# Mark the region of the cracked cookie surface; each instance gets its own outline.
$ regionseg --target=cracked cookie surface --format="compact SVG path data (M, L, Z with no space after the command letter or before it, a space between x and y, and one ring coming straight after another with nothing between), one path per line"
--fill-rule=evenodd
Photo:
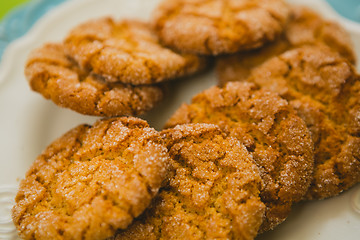
M249 240L254 239L262 222L265 207L260 199L259 194L262 183L259 170L245 146L236 139L225 135L217 126L210 124L186 124L175 128L161 131L167 144L172 161L172 176L165 187L161 189L148 209L130 225L128 229L119 231L114 239L234 239Z
M260 65L267 60L288 50L305 45L324 45L348 59L352 64L356 64L356 56L353 44L351 40L350 35L342 26L335 22L323 18L316 12L308 8L301 6L291 6L291 12L289 20L281 36L274 41L256 50L244 52L227 56L220 57L217 61L216 66L217 73L219 80L219 84L223 86L226 82L233 81L244 81L249 75L252 69Z
M165 94L165 87L158 85L147 85L135 86L127 84L115 83L108 83L102 77L80 69L77 63L67 55L65 54L63 45L56 43L49 43L33 51L28 58L25 69L25 74L32 89L41 94L46 98L51 100L59 106L71 109L82 114L90 115L101 116L140 115L153 108L156 104L162 100Z
M74 58L82 68L100 75L104 77L107 82L120 82L134 84L151 84L173 79L193 74L205 68L207 64L206 58L190 54L181 54L164 47L160 44L156 35L147 23L134 20L125 20L117 21L109 17L87 21L74 28L68 35L64 41L66 53Z
M104 239L113 235L118 228L124 229L130 224L133 218L141 214L158 191L162 182L166 176L169 163L169 155L165 144L159 133L149 126L145 121L131 117L124 117L104 120L98 120L93 126L81 125L69 131L46 148L42 154L33 163L25 178L21 181L19 190L15 199L16 203L12 210L13 220L22 238L27 239Z
M264 88L277 92L287 99L307 125L310 130L314 144L315 163L314 178L307 195L307 199L321 199L337 195L360 181L360 88L360 77L349 62L338 54L325 48L307 46L288 51L267 61L252 71L248 80L255 83Z
M213 87L195 96L190 104L183 104L167 122L166 127L172 127L178 124L191 123L211 123L219 125L224 131L241 141L252 155L260 171L264 186L260 193L261 199L266 205L265 219L259 231L265 231L273 228L286 219L291 209L292 203L301 200L307 191L312 179L313 167L313 146L309 132L303 120L295 114L295 112L286 100L271 92L259 89L252 83L229 82L224 88Z
M265 43L273 40L282 32L289 15L289 11L287 6L284 1L280 0L165 0L155 9L152 20L155 30L159 36L160 40L167 46L186 52L190 52L199 54L214 55L237 52L241 50L257 48L261 46Z

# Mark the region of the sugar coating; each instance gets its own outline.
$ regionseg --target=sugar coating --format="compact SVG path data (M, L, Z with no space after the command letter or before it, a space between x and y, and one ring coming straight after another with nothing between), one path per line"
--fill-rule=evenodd
M218 59L216 65L217 74L219 79L219 84L223 86L226 82L233 81L244 81L249 75L252 69L260 65L267 60L288 50L305 45L319 45L326 46L349 60L352 64L356 64L356 55L354 51L354 47L349 34L345 29L335 22L324 19L316 12L306 7L300 6L291 6L290 18L282 34L273 42L269 43L258 49L251 51L243 52L228 56L223 56Z
M261 199L266 204L266 217L259 231L265 231L273 228L280 223L285 220L290 211L292 203L301 200L308 188L312 179L313 163L313 146L309 132L303 120L297 116L286 100L281 98L277 94L264 90L260 90L252 83L230 82L221 88L215 86L194 96L190 104L183 104L168 121L165 127L172 127L178 124L193 123L208 123L217 124L227 133L241 141L252 155L260 171L264 186L260 193Z
M158 38L147 23L134 20L125 20L117 21L109 17L91 20L83 23L71 30L64 42L67 54L73 57L80 65L83 68L103 76L109 82L120 82L134 84L147 84L160 82L186 76L199 71L205 68L207 60L205 58L196 56L191 54L181 54L164 47L159 43Z
M169 167L169 155L166 147L159 133L148 126L144 120L123 117L104 120L98 120L93 126L81 125L69 131L46 148L42 154L37 158L26 175L25 179L21 181L19 190L15 199L16 203L12 210L13 220L18 230L20 237L24 239L105 239L113 235L118 228L124 229L130 224L133 218L141 214L158 191L162 182L165 178Z
M254 239L262 222L265 208L259 197L259 193L262 186L259 170L245 146L233 137L227 137L217 126L210 124L189 124L162 131L163 136L167 144L172 161L172 174L167 183L155 198L150 207L125 230L120 230L113 239L240 239L247 240Z
M287 99L307 125L310 130L315 147L315 168L313 181L306 197L310 199L321 199L337 195L360 181L360 163L359 159L360 140L359 136L360 130L360 78L351 64L338 54L325 48L306 46L288 51L267 61L252 71L249 80L264 88L277 92L282 96Z
M105 81L103 77L81 69L75 61L65 54L63 45L56 43L48 43L37 49L33 50L28 59L25 68L25 74L32 89L33 90L42 94L45 98L50 99L59 106L71 109L82 114L111 117L125 115L139 115L151 109L164 98L165 90L164 86L156 85L151 85L133 86L128 84L114 83L109 83Z
M265 43L273 40L281 33L288 18L289 12L288 8L284 1L280 0L173 0L166 0L158 5L154 12L152 21L155 29L161 41L165 44L180 51L189 52L200 54L215 55L238 52L240 50L257 48L261 46Z

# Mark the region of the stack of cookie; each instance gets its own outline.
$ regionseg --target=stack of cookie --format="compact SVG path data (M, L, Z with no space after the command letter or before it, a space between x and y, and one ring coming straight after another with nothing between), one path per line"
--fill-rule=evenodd
M84 23L73 29L62 43L48 43L32 52L25 66L25 74L32 89L42 94L45 98L50 99L59 106L69 108L82 114L109 117L127 115L139 115L151 109L164 98L166 87L163 82L195 73L204 69L207 65L207 58L191 54L179 53L162 46L148 23L132 20L126 20L116 21L108 17Z
M151 23L105 18L89 21L73 29L62 43L47 44L31 53L24 71L32 89L58 104L84 114L112 118L100 119L93 126L83 125L74 128L50 145L36 160L21 183L13 211L13 220L22 238L33 239L253 239L260 233L273 229L285 220L295 202L332 197L360 182L360 80L354 66L355 57L349 36L338 24L325 20L309 9L297 6L291 6L280 0L164 0L155 10ZM216 59L219 86L214 86L194 96L191 103L182 105L169 119L161 133L150 127L145 120L134 117L149 110L163 98L165 85L172 81L199 72L207 67L209 57Z

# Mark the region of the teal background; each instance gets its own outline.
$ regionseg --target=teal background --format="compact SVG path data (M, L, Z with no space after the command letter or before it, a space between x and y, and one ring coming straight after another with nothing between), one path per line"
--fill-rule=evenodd
M339 14L353 21L358 22L360 23L360 0L326 0Z
M2 18L0 24L0 60L5 48L10 42L20 37L25 34L40 17L49 10L54 7L67 0L31 0L33 1L26 2L16 7Z
M29 1L30 0L1 0L0 3L0 21L6 13L7 13L13 8L18 5L22 4Z

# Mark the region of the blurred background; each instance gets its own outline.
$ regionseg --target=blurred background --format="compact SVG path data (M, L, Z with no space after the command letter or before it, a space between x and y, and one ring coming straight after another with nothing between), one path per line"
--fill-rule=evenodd
M50 9L67 0L0 0L0 60L3 53L5 49L9 43L25 34L38 19L42 16Z
M6 0L1 0L0 3L0 21L2 20L6 13L7 13L11 10L17 6L27 2L30 0L10 0L12 1Z

